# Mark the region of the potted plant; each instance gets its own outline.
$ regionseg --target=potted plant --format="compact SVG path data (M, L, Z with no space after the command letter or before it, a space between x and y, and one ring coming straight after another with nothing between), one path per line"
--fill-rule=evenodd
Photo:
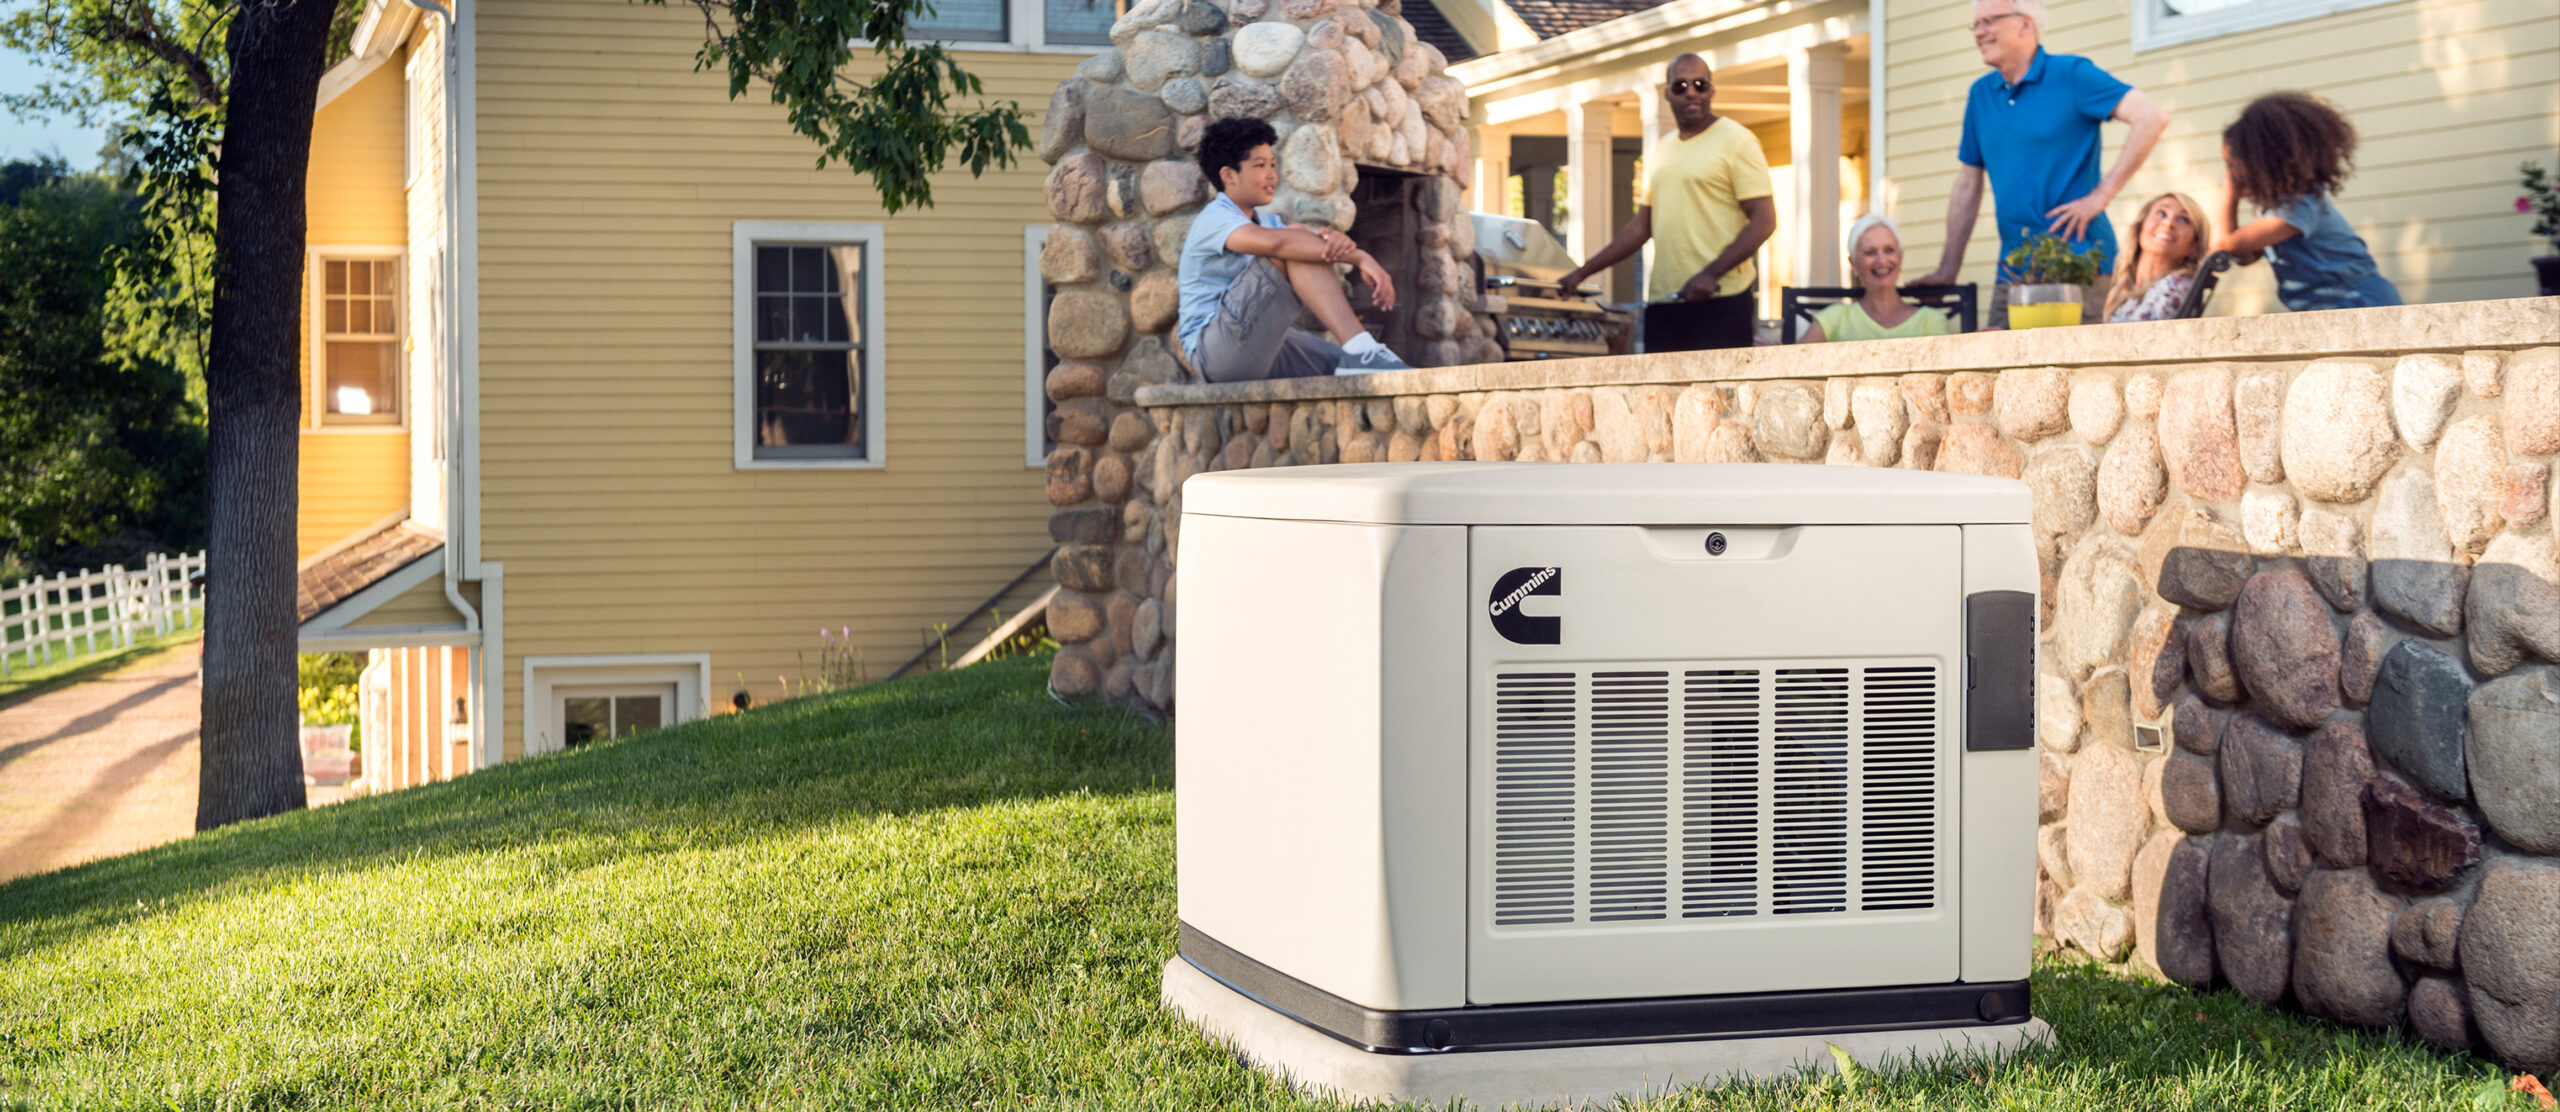
M2536 271L2540 294L2545 296L2560 295L2560 190L2537 162L2521 164L2522 184L2527 193L2516 199L2516 211L2536 216L2532 234L2543 238L2553 253L2535 257L2532 261Z
M2011 329L2080 324L2086 289L2100 276L2098 248L2076 249L2064 239L2050 235L2036 235L2004 258L2005 267L2014 277L2008 291L2008 318Z

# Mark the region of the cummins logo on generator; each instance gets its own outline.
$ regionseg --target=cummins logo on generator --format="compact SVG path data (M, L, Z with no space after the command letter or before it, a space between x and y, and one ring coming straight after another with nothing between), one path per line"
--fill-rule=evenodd
M1511 642L1519 644L1552 645L1560 643L1561 619L1557 617L1536 617L1521 612L1517 606L1524 598L1534 595L1556 596L1561 594L1560 567L1524 567L1511 570L1499 578L1492 589L1488 613L1496 632Z

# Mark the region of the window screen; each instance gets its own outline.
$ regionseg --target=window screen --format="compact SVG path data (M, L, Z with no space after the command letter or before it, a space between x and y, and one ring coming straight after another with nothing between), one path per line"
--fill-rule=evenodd
M1112 0L1044 0L1045 39L1052 43L1100 44L1109 43L1108 31L1119 14L1119 4Z
M1006 41L1009 37L1006 16L1007 0L929 0L934 12L915 17L909 28L909 38L980 41Z
M865 442L864 351L867 323L862 316L863 245L758 244L755 248L754 339L755 458L864 458Z

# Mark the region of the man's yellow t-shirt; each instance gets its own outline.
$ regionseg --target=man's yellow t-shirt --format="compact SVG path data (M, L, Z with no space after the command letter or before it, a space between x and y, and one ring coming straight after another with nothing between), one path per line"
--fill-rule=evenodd
M1773 196L1769 167L1755 135L1729 116L1721 116L1703 132L1686 140L1671 136L1657 145L1648 181L1655 252L1648 283L1649 300L1677 300L1682 287L1726 249L1740 235L1747 222L1739 201ZM1748 257L1722 276L1716 295L1727 296L1748 290L1757 275Z

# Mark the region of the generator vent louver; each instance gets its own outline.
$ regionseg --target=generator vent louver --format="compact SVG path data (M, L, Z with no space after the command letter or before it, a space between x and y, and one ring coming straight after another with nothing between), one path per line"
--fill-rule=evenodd
M1925 663L1791 662L1585 669L1569 666L1496 674L1492 763L1492 913L1497 927L1625 924L1735 916L1914 911L1935 907L1939 901L1942 749L1939 670Z
M1509 674L1498 678L1496 695L1494 893L1496 923L1506 925L1566 924L1576 921L1576 754L1579 726L1574 672Z

